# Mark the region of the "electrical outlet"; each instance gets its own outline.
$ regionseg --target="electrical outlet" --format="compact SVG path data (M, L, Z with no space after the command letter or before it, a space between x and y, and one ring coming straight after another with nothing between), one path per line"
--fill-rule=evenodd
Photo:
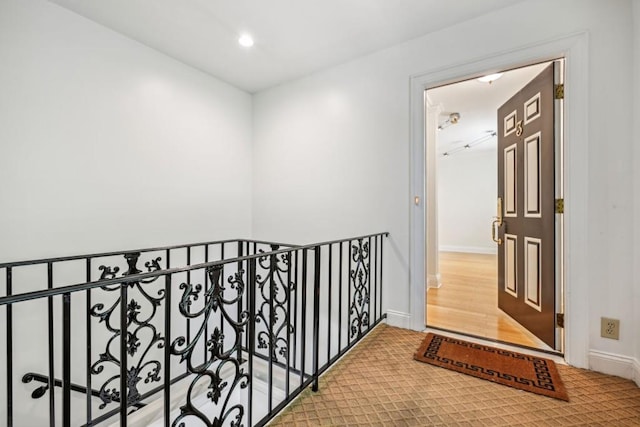
M620 323L619 319L616 319L601 317L601 337L613 339L618 340L619 336Z

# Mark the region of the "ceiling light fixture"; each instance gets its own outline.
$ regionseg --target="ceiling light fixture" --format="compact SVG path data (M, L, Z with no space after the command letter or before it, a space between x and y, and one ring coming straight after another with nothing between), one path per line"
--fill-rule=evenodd
M496 74L492 74L481 77L477 79L478 81L491 84L493 81L498 80L501 76L502 78L503 73L494 73Z
M455 112L450 114L447 120L438 126L438 131L440 131L447 127L451 126L452 125L457 124L460 119L460 113Z
M466 150L471 148L475 146L491 140L497 135L497 132L492 130L487 130L483 135L468 143L463 146L460 146L443 153L442 152L442 156L449 156L458 152Z
M250 47L254 45L254 41L252 37L251 36L247 34L242 34L238 40L239 44L244 47Z

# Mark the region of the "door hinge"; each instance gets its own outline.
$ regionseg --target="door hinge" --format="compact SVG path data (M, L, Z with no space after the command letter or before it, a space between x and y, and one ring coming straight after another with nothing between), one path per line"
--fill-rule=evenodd
M556 326L560 328L564 328L564 313L557 313L556 316Z
M564 212L564 199L562 198L558 199L555 199L555 213L558 213L563 214Z
M556 84L558 85L554 85L554 98L557 99L564 99L564 84Z

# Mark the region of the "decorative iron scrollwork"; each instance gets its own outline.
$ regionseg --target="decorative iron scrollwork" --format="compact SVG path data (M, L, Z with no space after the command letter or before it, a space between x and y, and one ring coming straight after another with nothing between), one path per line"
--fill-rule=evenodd
M184 291L179 306L179 311L185 318L194 320L199 318L203 321L189 342L185 336L180 336L171 343L170 351L172 355L180 356L180 363L186 362L188 372L194 375L187 393L185 405L180 407L180 413L172 423L173 427L184 427L184 418L195 417L209 427L220 427L228 420L232 427L241 427L246 409L241 403L231 403L231 395L237 387L244 389L250 384L250 376L240 367L241 362L238 358L238 352L241 348L241 338L249 319L249 312L245 310L236 318L237 312L231 314L230 310L238 305L245 292L245 284L243 280L244 271L240 270L228 278L229 288L236 293L231 299L225 298L226 287L221 283L223 267L219 264L206 269L211 287L204 292L204 306L200 310L192 311L193 301L199 298L203 290L200 284L194 286L189 283L182 283L179 288ZM211 419L196 407L193 401L196 396L196 385L203 379L208 381L207 397L219 407L218 415ZM213 316L218 316L231 328L224 328L225 332L231 330L235 336L230 346L226 346L225 336L217 325L209 336L205 336L206 326ZM199 364L194 361L194 350L200 342L204 342L207 349L207 357L204 363ZM222 375L229 370L231 374Z
M165 341L152 322L164 297L165 289L160 289L154 297L144 289L144 285L154 282L160 275L149 279L127 283L132 290L128 292L129 301L123 302L119 295L107 309L103 303L97 303L91 307L90 314L104 324L111 336L106 343L105 350L91 366L91 375L100 375L109 366L117 368L118 372L103 382L98 392L98 396L102 402L99 408L104 409L110 402L120 402L121 391L119 385L121 361L119 359L117 350L122 332L119 316L121 309L126 310L126 349L131 363L127 368L127 401L130 406L138 403L141 397L138 387L140 381L147 383L160 381L161 362L154 360L150 360L149 353L155 345L158 350L164 347ZM139 251L123 255L129 268L121 275L125 277L143 272L136 267L140 256ZM120 268L101 265L99 269L101 273L100 280L116 278ZM161 257L158 257L144 264L148 272L160 270ZM101 286L102 290L109 292L119 291L121 285Z
M282 362L286 363L288 350L287 341L287 335L294 333L294 328L290 321L288 314L288 303L295 288L295 282L288 283L288 273L290 266L290 253L284 253L273 255L265 255L258 258L259 266L269 272L264 277L256 274L256 282L262 298L262 302L256 314L256 324L263 324L265 329L257 332L257 348L270 350L272 359L278 361L279 356ZM271 251L277 251L280 246L271 244Z
M353 286L353 298L350 302L350 312L352 316L350 328L351 333L349 337L353 338L356 334L360 336L365 328L369 327L369 306L370 298L368 286L369 280L370 265L368 261L369 257L369 246L368 242L363 242L363 239L359 239L357 244L351 245L351 258L354 264L354 268L350 270L350 281Z

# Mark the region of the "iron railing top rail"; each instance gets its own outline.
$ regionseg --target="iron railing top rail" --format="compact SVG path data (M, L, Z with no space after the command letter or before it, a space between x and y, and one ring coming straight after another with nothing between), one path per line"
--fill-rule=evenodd
M0 263L0 268L14 267L30 265L61 262L85 259L124 255L125 254L141 252L141 253L158 251L179 249L183 248L219 244L223 243L244 242L261 244L276 245L288 247L296 247L296 245L268 241L249 239L229 239L214 241L197 242L193 243L138 249L87 254L48 258L43 258L39 259Z
M0 306L48 297L73 293L95 288L119 284L126 284L140 281L156 277L170 275L232 263L240 262L260 258L266 256L278 255L283 253L308 249L312 250L317 247L363 239L378 236L389 237L389 232L381 232L372 234L323 242L297 246L289 246L283 249L238 257L222 260L218 260L186 266L167 269L161 269L150 272L134 274L117 278L94 281L64 286L25 293L21 293L0 297ZM113 255L120 255L124 253L138 252L136 251L117 252ZM228 240L232 242L243 241L240 239ZM89 257L88 255L78 258L83 259ZM188 245L183 245L176 248L185 247ZM269 242L263 242L269 244L274 244ZM164 249L171 249L171 246ZM248 242L254 242L252 239Z

